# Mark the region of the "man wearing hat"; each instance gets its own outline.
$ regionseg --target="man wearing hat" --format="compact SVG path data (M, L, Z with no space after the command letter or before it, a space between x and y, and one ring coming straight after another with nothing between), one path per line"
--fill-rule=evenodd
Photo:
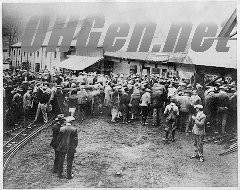
M230 100L230 98L225 91L227 89L221 85L219 93L217 93L216 92L215 97L217 101L217 108L216 106L217 112L217 120L218 126L222 129L220 129L222 134L224 134L226 131L226 126L227 118L229 114Z
M23 90L24 95L26 93L28 89L29 83L28 81L23 81L21 86Z
M129 105L131 108L131 116L132 114L131 120L137 119L139 115L140 111L140 104L141 94L139 88L132 88L133 93L132 91L130 102Z
M120 91L119 93L121 86L115 86L114 89L114 91L111 96L111 100L112 104L111 113L112 117L111 122L115 123L119 113L120 97Z
M62 174L63 170L63 165L65 158L66 154L67 156L67 179L71 179L73 178L72 169L72 165L74 157L75 151L76 153L76 148L78 144L78 136L77 129L70 124L70 122L74 120L75 118L71 116L70 116L66 118L66 124L62 127L60 129L58 137L58 141L59 143L56 150L59 151L59 157L58 172L58 176L59 178L63 178Z
M151 93L150 95L151 90L147 88L146 90L145 88L145 91L141 98L141 102L140 107L141 105L142 121L142 125L146 125L147 124L146 122L149 111L149 106L151 102Z
M192 90L192 94L190 98L191 105L193 106L198 104L202 104L201 98L198 96L197 91L198 90Z
M163 118L162 116L163 112L163 109L164 103L166 99L167 92L164 85L163 85L156 83L155 83L152 89L151 99L153 111L153 126L155 126L163 122Z
M126 87L125 87L122 92L122 94L120 102L120 109L122 113L123 117L123 122L122 122L123 124L128 122L129 120L129 112L130 108L129 105L131 97L130 98L129 89Z
M52 110L57 113L60 113L55 111L59 110L58 109L57 104L58 106L57 100L55 95L57 90L57 83L52 83L52 88L50 88L50 92L51 96L50 94L50 100L49 101L52 106Z
M85 119L86 111L87 102L88 98L88 95L84 87L84 86L81 85L78 92L77 91L78 105L78 116L82 116L80 117L82 121Z
M165 109L164 114L166 117L166 121L167 127L165 128L165 132L166 132L164 140L168 141L168 136L170 132L171 134L171 139L173 143L175 140L175 133L176 125L175 125L177 120L178 114L179 116L179 112L178 108L175 103L175 100L172 96L170 99L170 104L167 105Z
M196 86L197 93L199 97L200 97L203 104L204 104L204 99L205 95L204 97L204 91L203 86L197 83Z
M189 113L191 105L190 99L190 95L189 93L191 92L187 91L184 91L182 96L177 96L177 101L179 108L179 117L180 115L179 122L179 126L181 131L183 131L184 128L185 130L185 132L188 133L189 131L190 117L189 119L190 114Z
M194 124L192 132L193 132L194 136L194 145L196 149L195 150L195 154L190 158L199 158L200 162L202 162L204 161L203 152L203 141L205 130L205 126L206 116L203 112L203 106L199 104L197 105L195 105L196 112L196 116L192 116L192 117Z
M23 96L23 103L24 119L24 126L27 127L27 122L29 115L30 112L32 107L33 107L32 96L32 90L34 90L30 87L28 87L27 91Z
M18 123L22 113L22 100L23 102L22 94L21 94L23 90L22 89L18 87L16 90L16 92L13 97L12 102L13 108L13 112L15 117L14 118L15 123Z
M47 107L49 102L50 96L50 91L48 91L48 88L46 82L45 82L44 86L41 87L43 88L38 88L37 93L37 98L39 102L36 114L35 119L34 121L36 122L40 113L41 111L43 116L44 122L45 123L49 122L48 121L47 112Z
M57 151L58 144L59 144L58 140L58 136L60 131L60 129L63 125L66 120L64 116L64 114L59 114L55 120L57 122L53 125L52 130L52 140L50 144L50 146L52 146L54 150L55 154L54 165L53 169L53 173L57 173L58 169L59 155L59 151Z

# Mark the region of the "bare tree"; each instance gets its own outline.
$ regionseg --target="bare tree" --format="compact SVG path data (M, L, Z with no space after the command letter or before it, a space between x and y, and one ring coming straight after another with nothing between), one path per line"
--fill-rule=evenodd
M8 43L9 47L9 51L11 46L12 45L18 41L21 35L22 31L22 24L20 18L18 18L11 16L7 15L9 16L4 16L2 22L2 33L3 39L6 39ZM10 55L10 50L9 52L9 57Z

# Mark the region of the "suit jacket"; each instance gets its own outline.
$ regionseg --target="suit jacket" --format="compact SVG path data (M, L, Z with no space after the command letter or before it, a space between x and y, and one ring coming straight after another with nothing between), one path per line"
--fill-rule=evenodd
M70 125L66 125L62 127L61 127L58 138L59 145L58 143L57 151L59 151L65 153L72 152L76 152L76 148L78 144L78 136L77 129L74 127Z
M57 124L56 122L52 128L52 133L53 131L52 136L53 137L51 142L50 145L51 146L55 149L57 149L59 142L58 141L58 137L60 130L60 129L62 126L58 121Z
M177 99L178 104L180 109L180 112L189 112L190 106L191 106L190 97L186 96L179 96Z
M201 111L202 112L198 112L195 119L193 128L192 132L197 135L204 135L204 128L206 119L206 115Z

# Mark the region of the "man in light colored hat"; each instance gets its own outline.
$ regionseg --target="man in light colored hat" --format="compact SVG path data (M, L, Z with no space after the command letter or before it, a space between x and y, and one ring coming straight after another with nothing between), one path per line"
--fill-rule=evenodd
M203 112L203 106L199 104L194 106L196 110L196 116L192 116L192 117L194 124L192 132L193 132L194 136L194 145L196 149L195 150L195 154L190 158L197 158L202 162L204 161L203 152L203 141L205 130L205 126L206 116Z

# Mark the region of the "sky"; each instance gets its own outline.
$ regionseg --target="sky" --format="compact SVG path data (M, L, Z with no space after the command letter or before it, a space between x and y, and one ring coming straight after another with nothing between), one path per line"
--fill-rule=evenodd
M18 17L22 19L23 25L25 25L31 16L38 14L43 15L48 15L54 19L57 15L66 18L72 15L79 15L83 20L87 16L94 13L103 14L105 17L105 30L111 24L115 22L126 22L131 26L140 21L151 21L157 24L156 36L166 38L172 22L185 21L191 22L195 27L202 22L207 21L215 22L220 27L228 19L236 7L236 1L194 1L166 2L127 2L118 2L114 1L102 3L98 2L77 2L69 3L71 2L63 3L58 2L50 3L2 3L3 17L9 14Z

